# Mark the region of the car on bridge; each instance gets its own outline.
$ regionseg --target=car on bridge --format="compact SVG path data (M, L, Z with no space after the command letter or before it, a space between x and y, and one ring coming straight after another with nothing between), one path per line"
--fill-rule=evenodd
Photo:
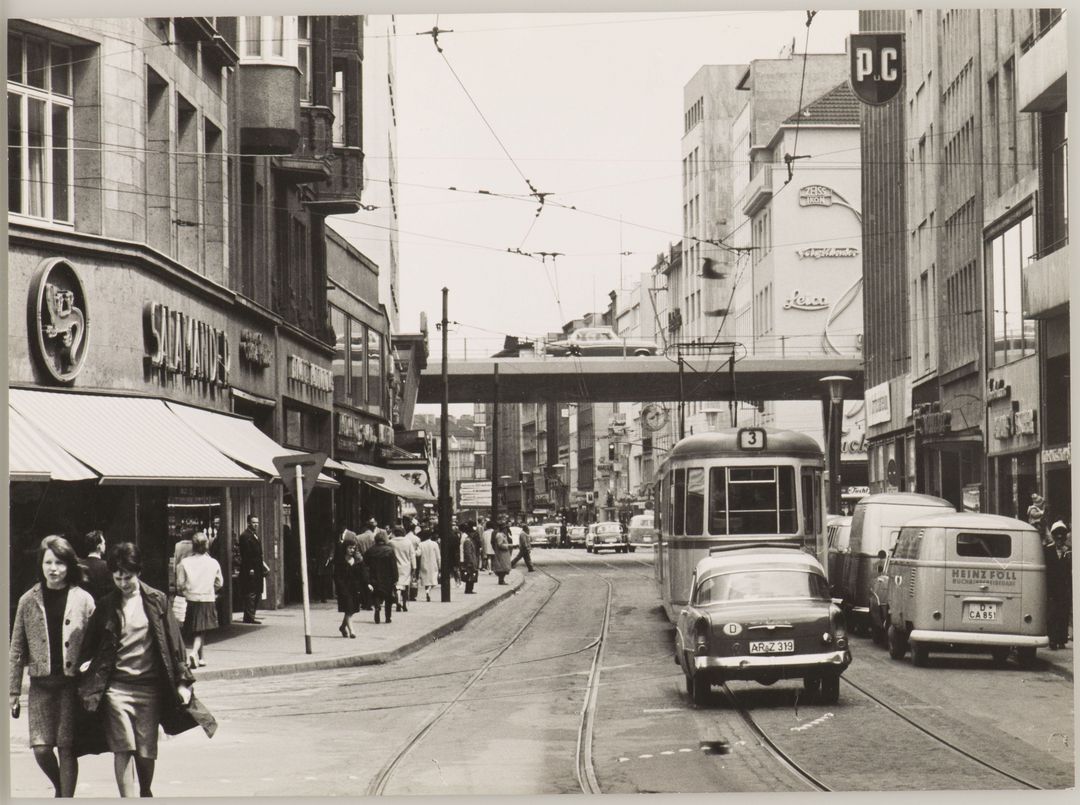
M563 356L572 355L585 357L602 356L646 356L657 355L661 350L655 342L633 338L622 338L609 327L591 327L577 329L566 338L548 343L543 348L548 355Z

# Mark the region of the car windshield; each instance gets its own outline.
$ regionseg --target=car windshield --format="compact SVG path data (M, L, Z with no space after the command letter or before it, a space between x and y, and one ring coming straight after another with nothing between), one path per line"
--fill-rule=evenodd
M695 597L697 605L743 600L793 598L808 598L829 600L830 596L827 582L821 574L800 570L783 570L764 569L724 573L704 579L699 585Z

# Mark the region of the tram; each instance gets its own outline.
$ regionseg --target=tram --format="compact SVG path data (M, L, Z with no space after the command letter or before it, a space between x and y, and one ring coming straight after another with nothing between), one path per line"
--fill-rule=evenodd
M805 550L824 562L826 549L823 509L824 456L815 439L795 431L751 427L733 428L686 437L678 442L658 468L655 487L657 543L654 568L656 584L667 615L673 622L687 602L692 576L698 562L715 546L788 543Z

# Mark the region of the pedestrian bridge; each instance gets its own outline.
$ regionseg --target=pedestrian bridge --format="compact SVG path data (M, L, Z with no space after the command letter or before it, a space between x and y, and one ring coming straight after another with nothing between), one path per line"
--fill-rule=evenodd
M842 375L852 379L844 394L850 398L862 398L863 368L861 358L831 357L788 359L749 357L737 361L732 376L727 355L698 356L683 357L682 396L678 361L667 357L522 357L448 361L449 403L494 402L496 366L498 370L498 402L507 403L561 401L574 402L660 402L726 400L734 398L746 401L785 400L820 400L825 387L819 379L829 375ZM441 361L432 359L421 375L417 403L440 403L442 398Z

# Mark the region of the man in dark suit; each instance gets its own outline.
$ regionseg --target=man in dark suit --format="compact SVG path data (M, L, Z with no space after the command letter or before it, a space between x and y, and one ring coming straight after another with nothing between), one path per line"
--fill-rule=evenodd
M103 532L99 530L94 530L86 534L84 545L86 556L79 564L83 568L84 578L84 585L93 597L97 601L116 588L112 578L112 574L102 556L106 549L106 544Z
M261 623L255 616L257 607L262 595L263 578L266 574L266 567L264 563L262 545L258 534L259 518L250 514L247 519L248 526L239 538L240 560L240 582L242 586L244 605L244 613L243 622L253 624Z

